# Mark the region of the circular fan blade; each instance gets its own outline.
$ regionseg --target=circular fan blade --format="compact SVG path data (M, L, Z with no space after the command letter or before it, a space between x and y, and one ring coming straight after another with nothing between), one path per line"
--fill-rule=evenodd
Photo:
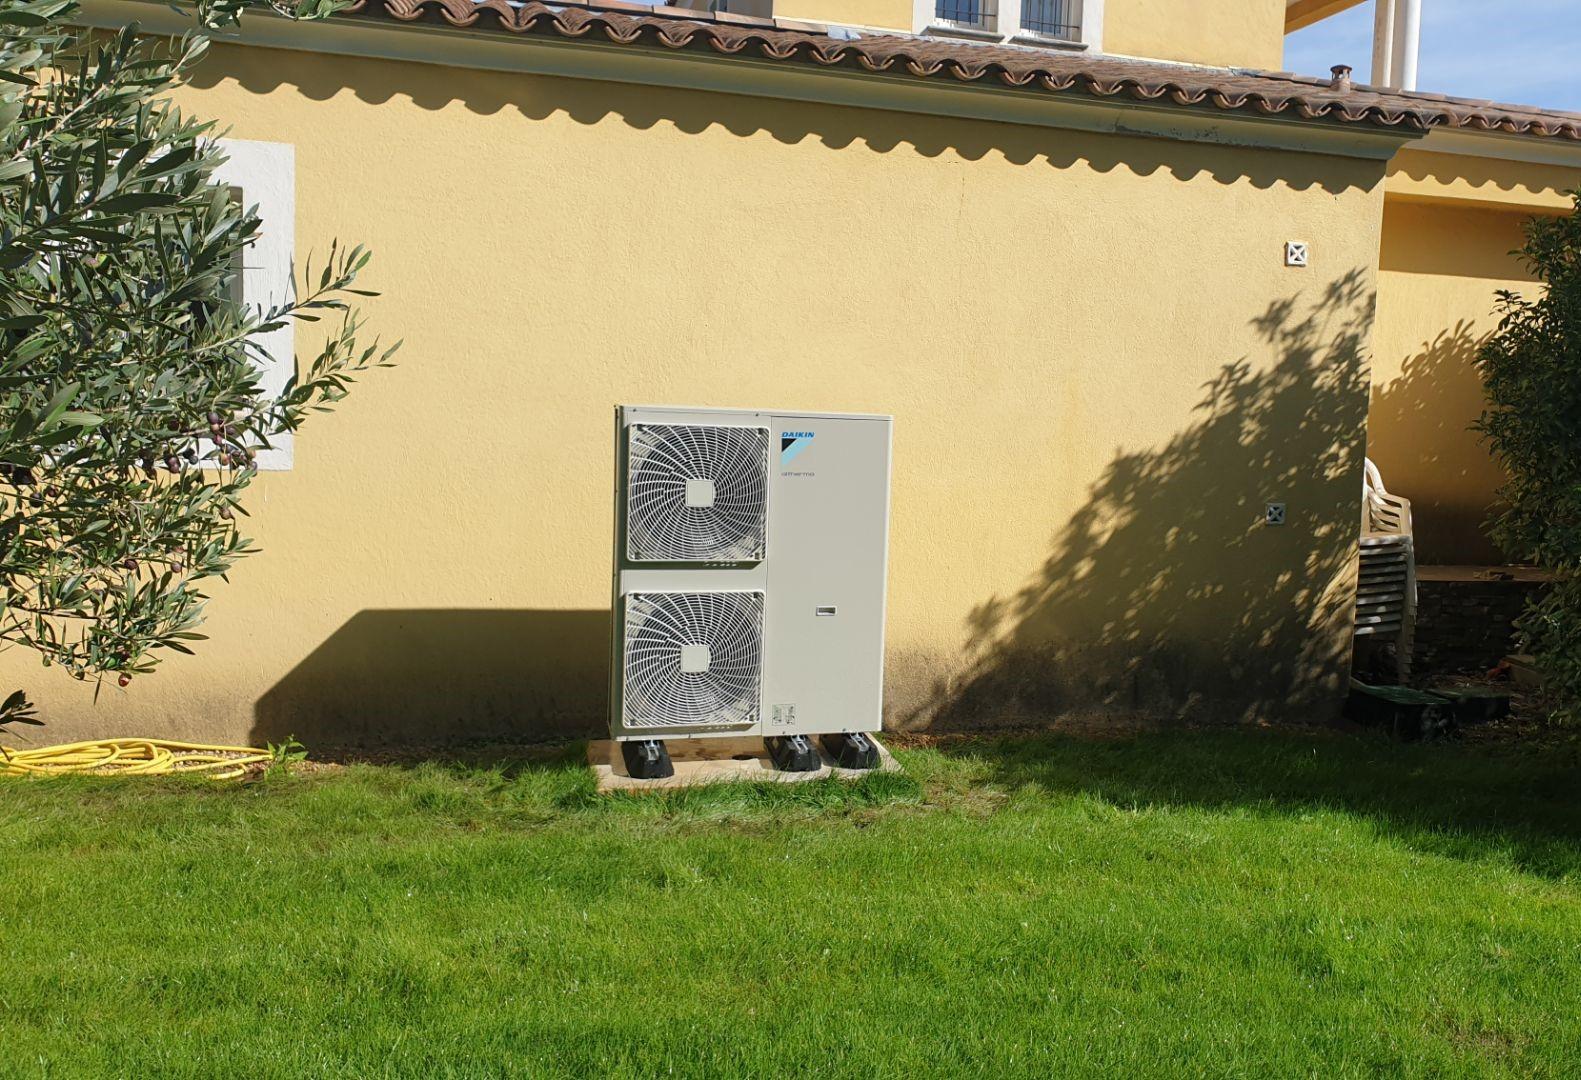
M631 593L625 597L623 715L626 728L740 727L756 723L759 709L763 596L762 592L708 592L676 593Z
M626 521L628 559L645 562L756 562L764 558L768 477L769 433L765 428L658 424L637 424L629 427Z

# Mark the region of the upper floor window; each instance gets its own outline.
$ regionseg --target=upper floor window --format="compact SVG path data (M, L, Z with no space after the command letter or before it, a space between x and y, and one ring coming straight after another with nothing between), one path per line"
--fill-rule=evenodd
M1084 47L1096 50L1101 48L1102 0L915 0L917 30L924 32L952 34L1002 41Z
M935 24L945 27L995 33L998 29L998 0L935 0Z
M1081 41L1082 0L1021 0L1021 29L1027 33L1072 41Z

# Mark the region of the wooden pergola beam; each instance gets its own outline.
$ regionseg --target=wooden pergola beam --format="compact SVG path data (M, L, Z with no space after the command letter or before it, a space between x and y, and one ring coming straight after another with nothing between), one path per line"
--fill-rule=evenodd
M1365 0L1287 0L1285 30L1287 34L1303 28L1358 5Z

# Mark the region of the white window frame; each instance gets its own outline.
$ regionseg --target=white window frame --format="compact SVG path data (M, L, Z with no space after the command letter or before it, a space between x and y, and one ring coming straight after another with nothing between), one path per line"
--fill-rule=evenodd
M258 235L244 252L241 279L241 300L252 308L266 308L288 300L294 295L295 167L293 144L220 138L217 143L228 159L213 172L214 181L236 190L244 207L254 207L261 224ZM267 394L280 395L295 373L294 330L291 319L280 327L255 336L254 342L266 358L259 381ZM294 458L294 433L287 432L271 439L271 447L257 450L255 465L260 471L282 471L292 469Z
M1080 40L1069 40L1026 31L1021 28L1023 0L998 0L997 28L991 32L961 28L936 20L936 0L913 0L913 30L921 34L962 37L974 40L982 40L1101 52L1104 15L1104 0L1082 0Z

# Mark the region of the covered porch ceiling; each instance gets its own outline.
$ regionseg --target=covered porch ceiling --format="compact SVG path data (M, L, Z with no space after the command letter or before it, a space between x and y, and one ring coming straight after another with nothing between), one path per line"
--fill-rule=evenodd
M1290 33L1313 24L1338 13L1359 5L1366 0L1286 0L1286 13L1285 32Z

